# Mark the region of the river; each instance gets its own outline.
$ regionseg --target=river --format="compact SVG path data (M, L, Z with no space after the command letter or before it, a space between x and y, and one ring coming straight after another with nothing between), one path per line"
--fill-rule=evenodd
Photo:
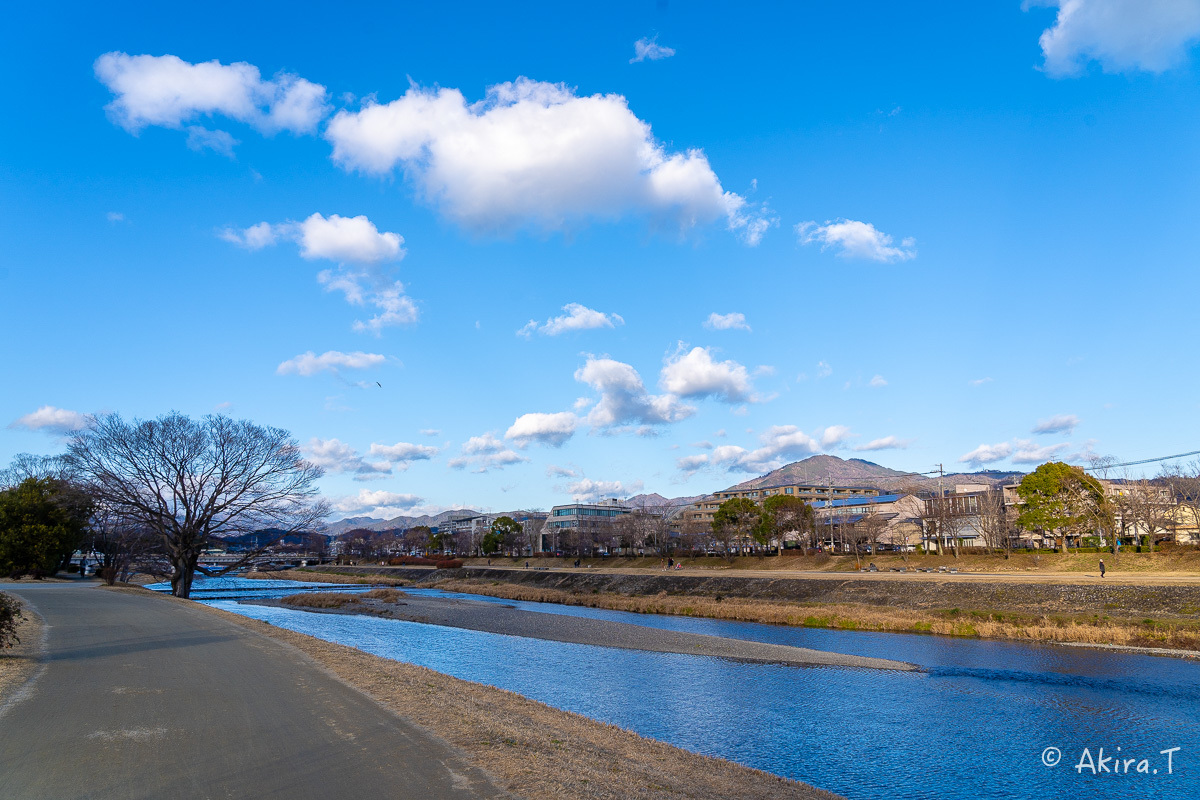
M333 615L241 604L234 599L244 591L270 597L331 586L238 579L197 582L197 601L321 638L504 689L694 751L724 758L819 786L857 800L907 798L1200 797L1200 662L1074 647L909 635L835 631L638 614L406 589L417 594L469 597L545 613L593 617L641 625L907 661L920 665L920 672L747 664L696 656L652 653L538 640L363 616Z

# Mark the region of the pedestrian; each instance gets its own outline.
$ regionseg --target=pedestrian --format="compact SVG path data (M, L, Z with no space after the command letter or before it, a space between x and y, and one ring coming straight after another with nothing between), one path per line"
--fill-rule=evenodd
M528 569L530 565L530 563L531 562L527 561L525 563L525 569Z
M1100 559L1099 564L1099 568L1101 577L1104 578L1105 576L1105 567L1104 563L1102 559Z

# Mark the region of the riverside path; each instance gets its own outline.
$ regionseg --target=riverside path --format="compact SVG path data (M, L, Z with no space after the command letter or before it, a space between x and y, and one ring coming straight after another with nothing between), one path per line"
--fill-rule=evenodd
M506 796L455 750L326 674L296 649L242 627L186 602L139 592L102 589L91 583L20 584L0 586L31 604L47 623L44 659L35 678L0 707L0 798L19 800L82 800L86 798L356 798L469 798Z

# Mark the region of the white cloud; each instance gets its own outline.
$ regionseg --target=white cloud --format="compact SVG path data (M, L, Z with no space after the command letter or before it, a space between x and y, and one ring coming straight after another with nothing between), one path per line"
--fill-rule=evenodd
M404 259L403 237L393 232L382 232L364 215L345 217L335 214L326 217L319 213L314 213L301 222L290 221L273 224L264 221L240 230L229 228L218 231L218 237L249 250L257 250L283 240L297 242L302 258L336 261L340 267L318 272L318 282L328 291L340 291L351 305L372 305L380 312L367 321L357 320L352 327L356 331L380 335L384 327L416 322L419 316L417 306L405 293L404 284L392 279L383 268L383 264Z
M361 489L357 495L336 498L332 502L333 508L338 512L353 516L369 513L374 516L390 517L411 509L423 502L423 498L410 494L401 494L380 490Z
M584 478L570 484L567 488L568 492L574 499L585 502L592 502L608 498L631 496L643 490L643 481L637 480L631 482L613 481L597 481L588 478Z
M314 437L302 448L309 461L323 468L328 472L352 474L355 480L373 480L382 478L392 474L392 465L389 461L366 462L353 447L335 438L328 440Z
M976 387L984 385L993 382L993 379L990 377L985 377L983 378L977 379L969 381L969 385Z
M957 460L961 463L967 463L977 468L983 465L1003 460L1012 455L1013 449L1009 443L1003 442L992 445L982 444L973 450L965 454Z
M819 243L822 250L835 247L837 256L844 258L873 260L884 263L909 260L916 257L915 240L911 238L902 239L899 247L893 246L893 237L876 229L872 224L854 220L840 219L819 225L815 222L800 223L796 228L801 244Z
M274 224L263 222L241 230L227 228L217 232L220 238L253 251L287 239L300 245L300 255L308 260L321 259L364 266L402 259L405 254L403 237L393 232L380 232L375 224L364 215L346 217L336 214L326 217L319 213L314 213L301 222L290 221Z
M1027 0L1025 6L1048 5L1058 9L1055 25L1044 31L1039 40L1045 59L1045 69L1051 76L1060 77L1079 75L1090 61L1097 61L1105 72L1144 71L1161 72L1184 63L1188 49L1200 39L1200 3L1195 0L1042 0L1038 2Z
M820 442L822 449L832 449L842 444L854 436L849 427L841 425L834 425L826 428L822 433Z
M1079 418L1073 414L1067 414L1063 415L1056 415L1046 419L1040 419L1032 430L1033 434L1049 434L1062 433L1071 434L1080 422Z
M441 434L441 430L432 428L421 429L420 434L427 436L438 436Z
M546 474L548 477L569 478L579 477L580 473L576 470L571 468L551 464L546 467Z
M22 416L8 425L11 430L20 428L64 435L85 428L92 420L92 416L78 412L48 405L39 407L36 411Z
M370 455L388 462L401 471L406 470L414 461L429 460L439 452L438 447L402 442L391 445L372 443L369 448Z
M753 390L747 370L743 365L731 360L716 362L708 348L696 347L684 354L682 344L675 354L668 358L660 374L660 385L669 392L680 397L716 397L728 403L741 403L750 399Z
M493 434L489 432L479 436L471 437L460 448L461 455L451 459L447 463L453 469L464 469L469 466L474 466L473 472L484 473L492 469L501 469L512 464L530 461L529 459L512 450Z
M303 376L310 376L326 371L337 374L344 369L365 369L378 366L386 362L386 356L358 351L347 353L336 351L329 351L317 356L312 350L278 364L277 374L284 375L295 374Z
M639 374L631 365L611 359L588 356L586 363L575 372L574 379L588 385L600 394L600 398L587 417L588 424L596 428L610 428L631 424L654 425L678 422L694 414L695 409L680 402L679 398L671 394L648 395Z
M743 313L735 312L724 314L718 314L713 311L704 323L704 327L714 330L741 330L750 331L751 329L747 322Z
M888 381L881 375L876 374L869 382L869 386L876 388L884 387L888 385Z
M657 36L650 38L643 37L634 43L635 51L635 56L631 58L629 63L636 63L648 60L660 60L673 56L676 51L672 48L662 46L657 43Z
M819 361L817 365L816 376L819 379L832 375L833 369L826 361ZM803 379L802 375L798 380Z
M187 136L185 143L189 149L199 152L209 150L230 158L234 158L234 148L240 142L227 132L222 130L212 130L199 126L190 126L186 128Z
M249 125L267 134L286 130L297 134L312 133L328 111L325 88L291 74L280 73L270 80L263 80L257 67L243 62L224 65L216 60L193 64L174 56L131 55L111 51L99 57L94 66L96 77L111 90L115 97L106 109L114 122L135 135L149 125L181 129L185 123L201 117L220 115ZM207 131L206 135L223 134L219 131Z
M853 450L863 452L897 449L905 449L914 441L910 439L900 439L894 436L886 436L854 447Z
M1061 451L1069 447L1071 443L1060 443L1043 447L1030 440L1015 440L1016 448L1011 458L1013 464L1039 464L1054 458Z
M706 467L718 467L730 472L765 473L778 468L787 463L820 451L826 441L835 446L851 434L845 426L831 426L817 434L821 441L801 431L795 426L773 426L760 435L760 446L752 451L734 444L714 447L710 453L681 457L676 462L678 468L687 473L692 473Z
M618 314L600 312L577 303L569 303L561 308L566 314L551 318L539 326L533 319L520 329L517 333L528 338L535 331L542 334L553 336L572 331L606 328L611 328L624 324L624 319Z
M571 412L559 412L557 413L528 413L518 417L505 433L505 438L514 441L518 447L524 448L529 444L535 442L558 447L573 436L580 422L579 418Z
M523 228L561 230L590 219L614 219L636 213L683 231L720 221L754 245L774 219L739 195L724 190L702 151L669 152L653 137L649 125L636 117L620 94L579 96L567 86L521 79L489 87L485 100L470 105L457 89L411 87L404 96L386 104L368 102L360 111L338 111L324 133L333 146L333 160L345 169L385 176L401 166L428 200L461 225L477 231L508 232Z

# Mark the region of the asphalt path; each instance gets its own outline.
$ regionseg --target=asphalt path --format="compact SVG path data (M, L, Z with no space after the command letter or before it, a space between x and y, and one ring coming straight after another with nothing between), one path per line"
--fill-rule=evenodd
M294 648L220 618L186 602L136 592L108 590L84 583L20 584L2 586L31 604L48 624L44 669L0 711L0 797L16 800L71 800L87 798L356 798L469 798L506 796L456 750L331 677Z

